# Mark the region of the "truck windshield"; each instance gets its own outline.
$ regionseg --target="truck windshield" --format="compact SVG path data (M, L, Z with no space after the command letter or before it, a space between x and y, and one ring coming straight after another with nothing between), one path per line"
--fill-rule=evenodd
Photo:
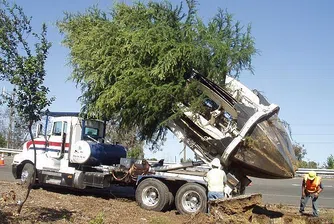
M89 127L85 127L85 135L89 135L89 136L94 138L98 138L99 130L96 128Z

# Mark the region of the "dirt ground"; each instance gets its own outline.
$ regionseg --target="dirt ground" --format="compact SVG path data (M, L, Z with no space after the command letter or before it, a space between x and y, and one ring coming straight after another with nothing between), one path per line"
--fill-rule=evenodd
M94 192L80 192L63 188L58 188L42 187L31 190L29 197L22 209L21 214L17 214L17 200L22 198L25 193L20 185L12 182L0 182L0 224L18 223L22 224L31 223L76 223L101 224L105 223L144 224L179 224L184 223L189 224L222 223L292 223L300 224L309 223L334 223L334 209L321 209L319 218L312 217L310 208L305 212L308 213L302 216L298 213L298 208L281 205L259 205L251 209L251 213L241 210L237 213L229 212L222 213L223 209L217 205L213 205L210 215L201 213L193 216L178 214L176 210L172 210L168 212L155 212L142 209L138 206L133 197L132 191L115 193L105 192L97 194Z

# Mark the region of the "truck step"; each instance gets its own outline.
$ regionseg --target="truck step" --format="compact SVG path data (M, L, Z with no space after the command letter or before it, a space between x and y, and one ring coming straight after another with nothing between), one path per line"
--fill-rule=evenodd
M55 171L47 170L43 170L42 173L44 175L53 176L57 177L61 177L62 175L62 173Z
M41 170L46 171L57 172L60 170L56 168L47 167L43 167L43 169Z
M56 185L67 186L71 187L73 184L73 175L71 174L62 173L57 170L43 170L39 172L39 179L40 183L43 183Z
M46 179L45 182L47 184L61 185L61 179Z

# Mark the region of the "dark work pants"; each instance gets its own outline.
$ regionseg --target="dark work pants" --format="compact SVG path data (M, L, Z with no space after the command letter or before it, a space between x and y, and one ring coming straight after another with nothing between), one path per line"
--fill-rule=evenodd
M305 192L305 197L302 197L300 203L300 210L298 211L303 212L304 212L305 207L310 197L312 200L312 206L313 212L313 216L318 216L318 206L317 201L318 197L316 197L315 198L314 193L311 193Z

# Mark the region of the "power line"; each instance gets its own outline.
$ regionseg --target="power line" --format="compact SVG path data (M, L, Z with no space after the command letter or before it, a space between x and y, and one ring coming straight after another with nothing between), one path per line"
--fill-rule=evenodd
M300 79L307 80L312 79L310 80L316 79L320 79L316 76L281 76L283 75L277 76L266 76L260 75L250 76L244 75L239 77L240 80L245 79L254 79L252 80L261 79L266 79L277 80L275 79L283 80L283 81L287 79L295 79L302 80ZM333 79L334 77L330 75L324 75L320 78L325 79Z
M334 126L334 124L288 124L291 126Z
M306 135L307 136L311 135L320 136L330 136L334 135L334 134L320 134L322 133L309 134L303 133L305 134L291 134L293 135L297 135L301 136Z

